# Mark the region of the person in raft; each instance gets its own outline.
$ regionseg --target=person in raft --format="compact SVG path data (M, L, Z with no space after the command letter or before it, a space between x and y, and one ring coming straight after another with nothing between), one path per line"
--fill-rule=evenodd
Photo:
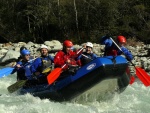
M133 59L133 55L131 53L125 46L127 42L125 37L120 35L118 37L117 35L117 40L116 41L118 45L121 49L120 51L119 49L113 42L110 38L110 37L106 35L107 36L103 36L101 39L100 43L105 45L104 57L105 56L115 56L124 54L128 61L131 61Z
M94 53L93 53L92 49L93 51L93 44L91 42L87 42L86 44L86 48L85 52L84 52L79 56L77 60L80 60L78 62L82 63L80 65L82 66L93 60L97 58L98 56Z
M65 40L63 43L63 49L57 52L57 53L54 58L54 64L56 69L58 67L63 68L63 73L60 75L68 74L68 73L72 74L76 72L76 71L79 67L80 66L78 62L77 61L78 56L82 53L82 49L76 50L78 51L74 51L72 50L73 46L73 45L72 41L68 40Z
M31 66L33 62L33 59L31 63L30 59L31 61L30 57L30 53L29 50L25 49L24 49L20 52L21 54L21 60L17 62L17 64L13 67L15 68L12 74L17 71L17 81L22 80L28 80L26 79L31 80L32 79L32 75L31 77L32 73L30 69Z
M40 50L41 56L37 58L36 58L31 67L31 70L34 76L37 80L38 81L37 84L40 84L47 83L47 76L48 74L51 70L50 71L46 73L42 73L45 69L52 66L53 64L53 62L54 58L50 55L48 53L48 47L46 45L42 45L40 48Z

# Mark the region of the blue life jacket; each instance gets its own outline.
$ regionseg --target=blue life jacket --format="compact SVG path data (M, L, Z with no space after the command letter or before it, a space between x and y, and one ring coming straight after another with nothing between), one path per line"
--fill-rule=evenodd
M33 62L32 58L31 61L28 62L22 61L17 62L16 66L18 64L22 67L18 69L16 69L17 73L17 80L26 80L26 79L30 80L34 77L32 77L32 73L30 69L31 66Z
M40 57L36 59L33 63L31 67L31 70L34 74L36 72L40 72L41 73L39 77L43 75L42 72L43 70L50 66L51 66L54 61L54 58L51 56L49 55L45 57Z

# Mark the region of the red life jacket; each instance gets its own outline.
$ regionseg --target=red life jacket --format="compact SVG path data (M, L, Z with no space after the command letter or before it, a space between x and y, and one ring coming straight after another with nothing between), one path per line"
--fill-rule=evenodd
M105 50L105 56L117 56L117 50L113 47L110 48Z
M55 55L54 60L55 67L61 67L65 64L68 59L71 60L70 65L78 65L76 60L75 59L79 56L75 54L77 53L76 52L70 51L68 52L70 53L65 53L65 52L61 50ZM67 64L64 68L64 70L68 68Z

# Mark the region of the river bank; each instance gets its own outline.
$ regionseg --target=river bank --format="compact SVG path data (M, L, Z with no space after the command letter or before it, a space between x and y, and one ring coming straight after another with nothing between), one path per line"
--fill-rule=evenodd
M16 43L8 43L0 44L0 65L5 66L10 66L12 62L16 60L20 55L20 47L23 46L28 47L26 48L30 50L32 56L34 57L38 57L40 54L40 53L39 49L42 44L39 44L31 42L26 43L24 42L20 42ZM134 58L132 62L137 66L141 67L149 73L150 73L150 44L145 45L144 43L139 44L141 45L137 45L131 46L132 45L127 45L127 47L131 52L133 54ZM51 40L53 41L45 41L43 44L47 45L49 50L49 54L53 56L55 55L57 51L62 49L62 43L60 41L56 40ZM99 56L103 56L104 45L100 45L100 44L93 43L94 46L93 51L93 52ZM135 70L131 63L130 65L131 73L134 74L135 74ZM80 45L76 44L74 44L74 48L79 49L77 48L81 48L84 43Z

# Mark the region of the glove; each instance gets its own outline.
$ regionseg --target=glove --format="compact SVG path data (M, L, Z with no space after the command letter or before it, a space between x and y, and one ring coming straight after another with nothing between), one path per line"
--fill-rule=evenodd
M106 47L107 49L107 47L111 47L113 43L111 39L106 39L104 42L104 43Z

